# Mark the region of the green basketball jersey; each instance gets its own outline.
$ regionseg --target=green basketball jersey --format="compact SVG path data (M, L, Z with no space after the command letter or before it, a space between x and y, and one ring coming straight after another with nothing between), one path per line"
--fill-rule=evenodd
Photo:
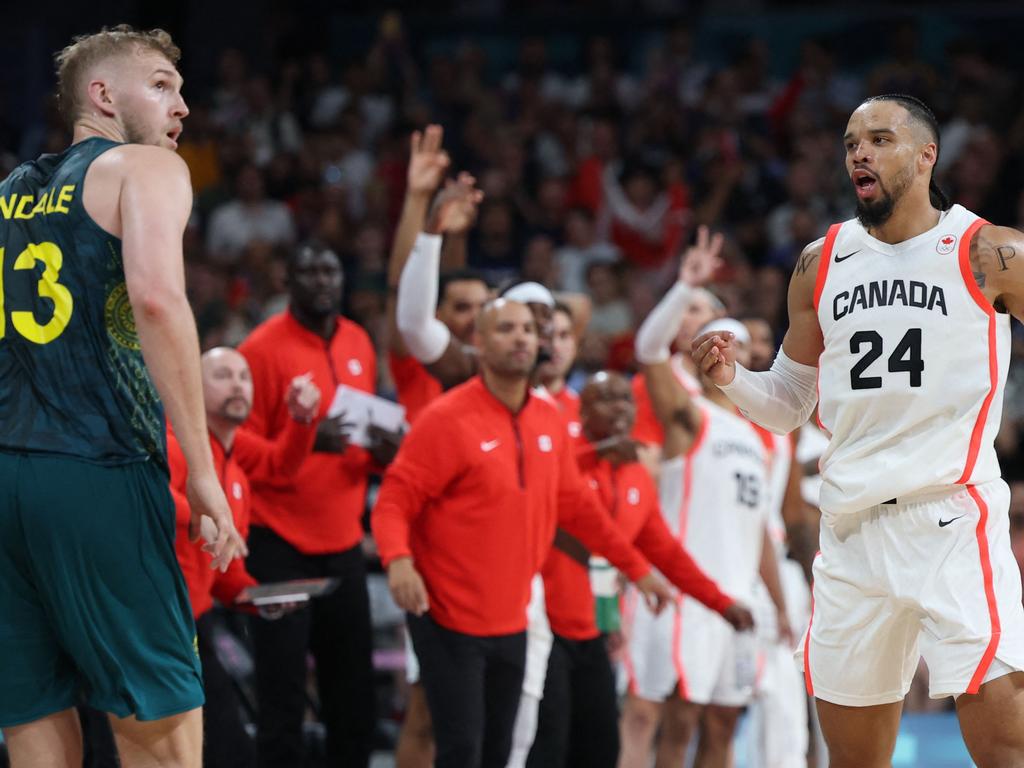
M56 155L45 155L17 167L0 185L0 445L0 449L67 455L110 466L154 457L165 464L164 410L143 362L125 282L120 240L101 229L84 210L83 194L86 172L95 157L120 144L101 138L89 138Z

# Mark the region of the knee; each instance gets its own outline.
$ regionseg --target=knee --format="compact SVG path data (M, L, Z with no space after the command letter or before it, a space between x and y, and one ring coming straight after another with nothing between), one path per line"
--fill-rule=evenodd
M982 747L981 749L975 748L971 750L973 760L978 768L1019 768L1024 765L1024 746L1016 745L1008 745L992 744Z
M653 703L631 699L624 708L620 721L623 732L627 737L649 736L653 734L659 723L660 715L658 706Z
M696 727L699 712L699 708L695 705L686 704L681 706L677 704L666 708L663 718L663 725L661 737L661 743L671 746L684 747L688 744Z
M731 743L740 711L727 711L708 709L703 720L702 738L706 738L712 745L727 746Z

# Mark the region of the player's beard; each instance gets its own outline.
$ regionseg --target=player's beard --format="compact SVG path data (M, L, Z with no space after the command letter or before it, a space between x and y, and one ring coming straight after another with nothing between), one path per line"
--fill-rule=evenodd
M147 144L158 145L160 141L149 141L148 138L150 132L146 130L142 120L138 120L132 115L126 114L122 117L125 142L131 144Z
M912 179L912 170L909 166L902 171L896 174L891 181L892 188L891 192L887 191L880 178L876 180L880 193L876 200L869 202L861 199L857 199L856 212L858 220L866 230L884 225L891 217L897 204L910 186Z

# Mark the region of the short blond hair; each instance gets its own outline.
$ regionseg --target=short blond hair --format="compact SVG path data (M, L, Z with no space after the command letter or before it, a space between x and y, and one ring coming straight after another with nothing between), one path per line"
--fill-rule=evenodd
M181 53L169 34L161 29L137 30L129 25L122 24L111 28L104 27L100 32L74 37L73 42L55 55L58 106L63 117L71 126L79 118L85 102L83 76L93 65L108 58L132 53L139 48L149 49L164 56L174 65L178 63Z

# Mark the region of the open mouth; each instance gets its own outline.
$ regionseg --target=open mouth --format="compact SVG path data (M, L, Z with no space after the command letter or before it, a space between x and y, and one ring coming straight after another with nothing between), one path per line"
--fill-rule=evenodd
M858 197L862 199L872 196L878 188L878 181L876 177L868 171L861 169L854 171L851 177Z
M176 147L178 143L178 140L182 132L182 128L179 127L167 132L166 135L172 142Z

